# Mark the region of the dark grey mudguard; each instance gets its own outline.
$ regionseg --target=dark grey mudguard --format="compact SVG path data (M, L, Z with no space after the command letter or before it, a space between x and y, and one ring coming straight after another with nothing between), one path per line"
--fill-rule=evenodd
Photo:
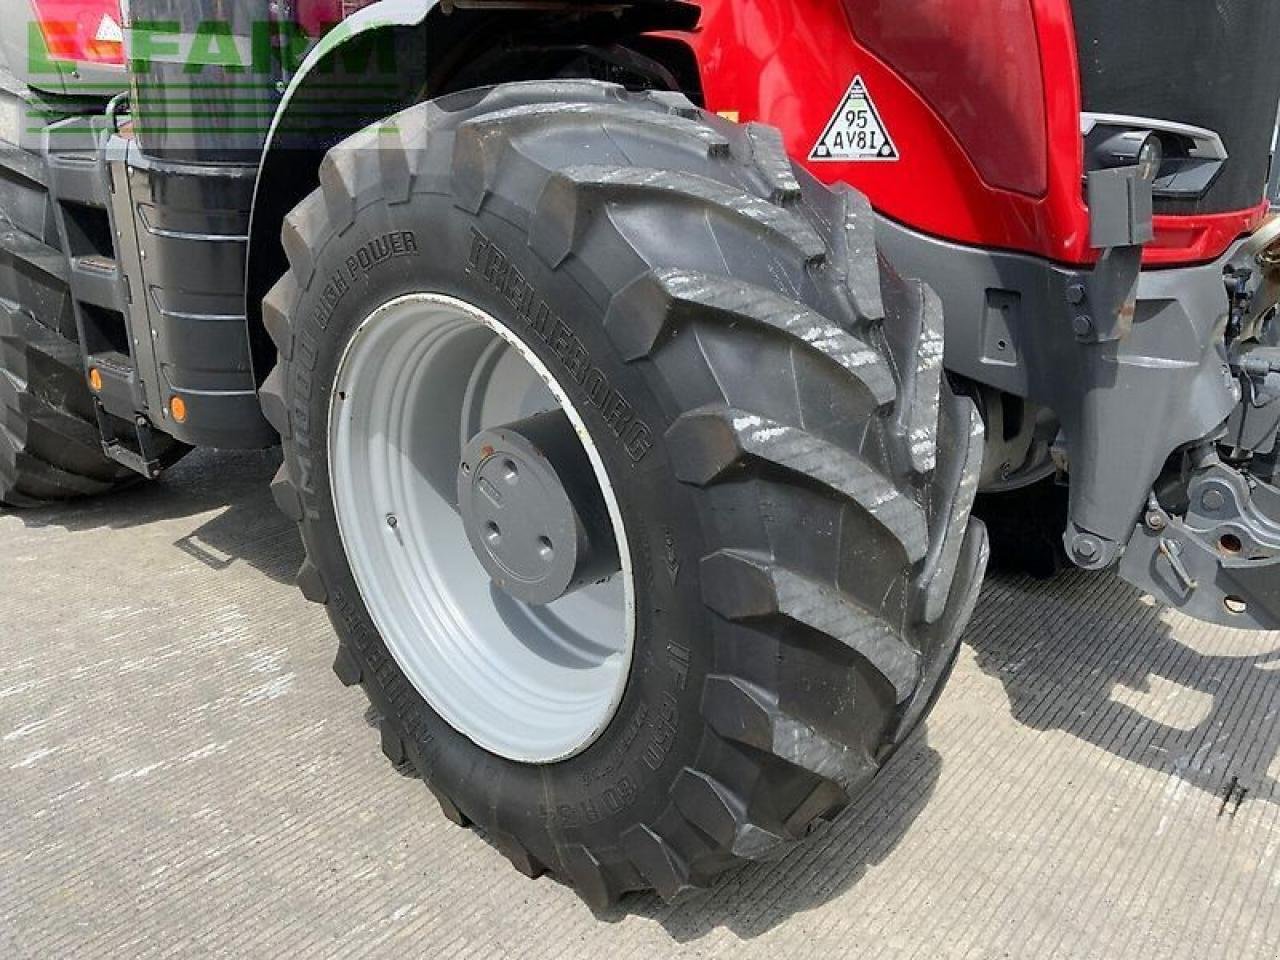
M1224 346L1223 331L1231 307L1223 270L1241 259L1242 243L1215 262L1193 267L1144 271L1138 277L1133 325L1123 336L1103 343L1084 336L1072 320L1089 304L1078 300L1109 267L1105 260L1093 271L1069 269L1027 256L968 248L929 237L882 219L878 231L885 253L903 272L926 279L939 293L948 309L946 363L951 372L1051 408L1060 419L1070 480L1070 505L1064 540L1073 562L1089 570L1111 567L1124 556L1118 573L1166 602L1200 618L1238 627L1273 628L1280 623L1280 560L1273 556L1280 543L1274 531L1280 502L1262 478L1248 478L1257 495L1240 494L1240 509L1217 517L1191 514L1183 521L1160 510L1148 526L1149 498L1172 453L1203 440L1209 449L1242 397ZM1213 546L1224 532L1250 546L1238 556Z
M1202 438L1224 422L1239 400L1218 333L1228 310L1222 262L1191 268L1141 273L1133 328L1125 338L1107 343L1082 342L1072 325L1068 289L1089 284L1090 271L1067 269L1033 257L982 250L938 240L882 219L878 231L887 256L905 273L927 279L948 306L946 365L954 373L1048 406L1058 414L1067 441L1071 480L1071 523L1112 546L1106 559L1088 566L1107 566L1129 537L1164 462L1177 446Z

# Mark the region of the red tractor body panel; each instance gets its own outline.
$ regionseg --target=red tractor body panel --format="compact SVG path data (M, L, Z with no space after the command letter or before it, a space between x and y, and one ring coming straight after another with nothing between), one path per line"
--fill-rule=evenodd
M1083 195L1082 97L1070 0L758 0L749 4L727 0L704 0L702 22L691 42L698 56L707 108L749 121L759 120L782 129L789 152L825 183L847 182L867 194L879 212L917 230L967 245L1023 252L1067 264L1089 264L1098 258L1089 241L1089 214ZM1156 217L1156 237L1144 253L1150 265L1200 263L1220 256L1235 239L1255 228L1267 211L1260 192L1256 207L1227 213ZM893 160L813 160L811 154L857 76L861 78L898 153Z

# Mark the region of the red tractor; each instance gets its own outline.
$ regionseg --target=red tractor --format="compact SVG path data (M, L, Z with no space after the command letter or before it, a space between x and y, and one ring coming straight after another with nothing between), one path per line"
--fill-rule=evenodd
M384 752L417 768L451 820L475 824L524 873L553 872L595 906L646 888L671 898L746 859L768 858L849 803L925 715L949 672L993 545L996 559L1048 573L1067 564L1117 574L1195 618L1254 629L1280 626L1280 328L1280 219L1271 216L1266 188L1280 94L1280 6L1269 0L707 0L282 2L3 0L10 80L0 119L0 501L21 509L156 476L191 446L284 447L275 500L300 527L307 553L298 584L331 615L340 681L363 686L381 716Z

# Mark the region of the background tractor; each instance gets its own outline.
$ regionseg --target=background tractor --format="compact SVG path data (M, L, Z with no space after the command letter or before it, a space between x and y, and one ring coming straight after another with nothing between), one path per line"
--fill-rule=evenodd
M297 581L334 623L339 680L368 691L390 759L414 764L452 821L476 825L525 874L555 873L596 907L643 888L672 898L744 860L773 857L867 785L937 698L980 590L991 541L1002 562L1045 575L1069 565L1117 574L1190 616L1247 629L1279 626L1280 226L1266 195L1280 87L1280 7L1268 0L1130 0L791 0L452 2L1 0L9 78L0 108L0 502L21 509L154 478L191 447L284 448L274 499L298 525L308 554Z

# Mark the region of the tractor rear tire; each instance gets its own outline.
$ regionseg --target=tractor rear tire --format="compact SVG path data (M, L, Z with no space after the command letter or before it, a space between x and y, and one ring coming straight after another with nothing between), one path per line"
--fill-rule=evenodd
M321 167L321 187L291 213L282 233L291 268L265 299L263 316L280 356L262 391L264 411L282 435L286 460L274 485L277 502L300 526L308 554L298 580L307 598L324 604L341 641L334 669L345 685L361 684L382 717L382 748L393 761L411 760L453 822L476 825L524 874L554 873L598 909L629 891L655 889L668 900L744 861L775 857L861 790L922 718L947 675L979 590L987 554L985 530L969 517L982 457L983 429L974 403L953 393L942 370L942 305L925 285L901 278L876 255L873 213L852 190L830 191L791 164L775 129L734 124L696 109L683 97L578 80L513 84L450 95L409 109L335 146ZM465 302L501 321L580 402L586 431L599 448L630 544L636 623L630 676L609 725L585 749L557 762L521 763L484 749L449 723L410 680L373 621L339 530L330 457L334 384L351 344L385 305L428 292ZM405 532L388 512L389 537Z

